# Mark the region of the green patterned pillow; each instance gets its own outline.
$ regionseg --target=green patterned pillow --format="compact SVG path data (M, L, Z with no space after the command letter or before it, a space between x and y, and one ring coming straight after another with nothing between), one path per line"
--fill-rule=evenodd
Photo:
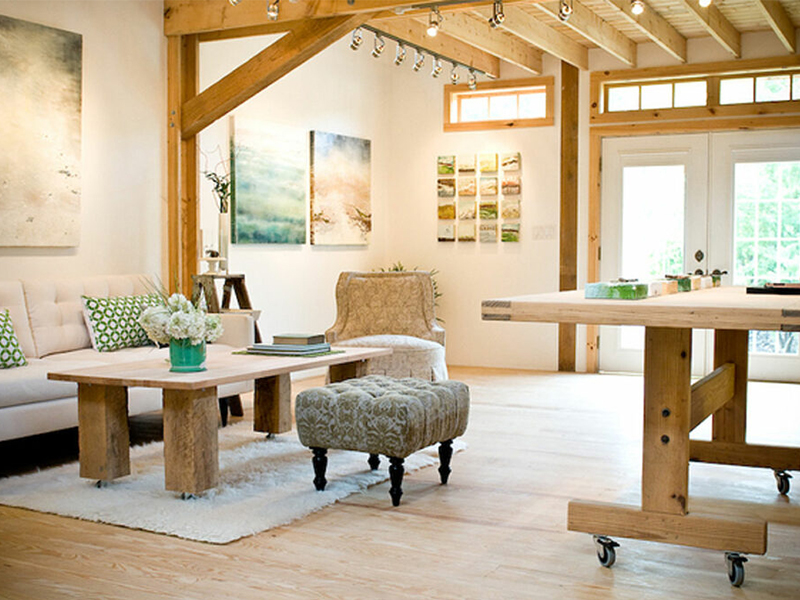
M3 369L27 365L28 364L18 342L8 310L7 309L0 312L0 368Z
M87 324L94 349L101 352L106 352L131 347L137 347L153 344L137 320L144 309L150 306L157 306L163 303L157 293L149 295L109 297L92 297L82 296L84 304L84 317Z

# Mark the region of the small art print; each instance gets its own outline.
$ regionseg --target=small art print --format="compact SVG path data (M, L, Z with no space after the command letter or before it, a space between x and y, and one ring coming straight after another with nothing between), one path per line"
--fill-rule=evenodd
M437 192L439 197L454 197L456 194L456 180L453 178L439 178L437 182Z
M458 204L458 218L461 220L475 220L477 215L476 206L476 202L473 200L460 200Z
M498 177L480 177L480 192L481 196L494 196L498 194Z
M519 242L520 236L520 223L503 223L501 227L501 242Z
M474 222L468 222L466 223L459 223L458 228L458 242L472 242L476 241L476 228Z
M371 142L368 140L313 130L310 135L311 145L311 243L315 245L367 245L372 223L371 198Z
M438 208L438 219L450 220L455 219L456 215L456 206L454 201L440 200Z
M502 191L504 195L519 195L521 191L521 187L520 178L518 174L504 174L502 182Z
M481 173L492 172L496 172L498 169L498 161L497 154L496 153L492 154L480 154L479 165Z
M439 156L437 160L437 173L440 175L450 175L455 173L455 163L456 157L453 155L449 155L445 156Z
M497 243L497 223L486 224L482 223L480 225L480 242L487 243Z
M458 182L458 196L475 196L477 193L477 182L475 177L459 177Z
M500 162L501 166L504 171L515 171L520 169L521 160L520 153L505 153L501 155Z
M519 219L521 214L520 202L519 198L503 198L502 205L501 215L503 219Z
M455 237L455 223L439 223L438 228L438 241L449 242L454 242L456 238Z
M496 200L492 200L486 201L482 200L480 203L479 213L482 220L487 220L497 219L498 213L498 205Z
M476 158L474 154L469 155L458 155L458 172L462 174L476 173Z

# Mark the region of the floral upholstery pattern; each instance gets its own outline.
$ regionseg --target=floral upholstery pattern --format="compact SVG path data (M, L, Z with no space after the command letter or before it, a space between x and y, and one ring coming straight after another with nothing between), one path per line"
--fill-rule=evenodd
M299 439L304 446L359 451L399 458L404 458L416 451L436 443L453 439L463 434L467 427L469 411L469 387L463 383L455 381L430 382L412 378L399 379L376 375L362 377L303 391L296 398L296 420Z
M399 378L416 377L435 381L447 379L444 346L446 331L436 323L433 289L430 273L419 271L404 272L345 272L340 275L336 290L337 313L336 322L326 333L326 340L335 345L392 347L394 355L370 361L368 374L381 374Z

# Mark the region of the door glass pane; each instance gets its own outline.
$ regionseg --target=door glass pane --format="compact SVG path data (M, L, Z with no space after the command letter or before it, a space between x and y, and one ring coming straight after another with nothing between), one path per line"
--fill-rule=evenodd
M777 162L737 163L734 167L734 194L735 198L734 215L734 264L733 285L762 285L768 282L800 282L800 161ZM757 353L797 355L799 342L797 333L766 331L752 331L750 338L750 350Z
M620 273L621 277L648 280L663 278L665 274L683 273L684 257L684 213L686 186L684 165L658 165L654 166L624 166L622 177L622 235ZM621 347L628 349L643 349L643 330L639 328L621 328Z

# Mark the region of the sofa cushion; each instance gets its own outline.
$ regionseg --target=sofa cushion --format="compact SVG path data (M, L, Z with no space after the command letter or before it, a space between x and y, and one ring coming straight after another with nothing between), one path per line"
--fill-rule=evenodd
M93 297L83 296L84 308L84 316L89 332L93 348L100 352L107 352L125 348L145 346L153 344L142 327L139 323L139 318L144 308L162 304L161 298L156 293L146 295L109 297Z
M92 347L88 330L84 321L82 296L101 297L147 294L153 286L147 276L135 275L122 275L77 279L33 281L27 280L22 282L29 315L31 331L36 350L36 356L41 358L51 354Z
M0 408L37 403L57 399L73 397L77 395L77 383L47 380L47 373L52 370L56 370L54 363L46 359L34 359L29 359L27 367L2 371L2 385L0 385ZM94 363L83 361L60 361L56 367L60 369L70 369L88 367L103 364L99 362Z
M30 328L22 283L19 281L0 281L0 309L8 309L14 327L15 333L20 344L23 354L28 358L37 356L35 347Z
M16 367L25 366L27 362L19 344L8 309L0 310L0 369L6 369Z

